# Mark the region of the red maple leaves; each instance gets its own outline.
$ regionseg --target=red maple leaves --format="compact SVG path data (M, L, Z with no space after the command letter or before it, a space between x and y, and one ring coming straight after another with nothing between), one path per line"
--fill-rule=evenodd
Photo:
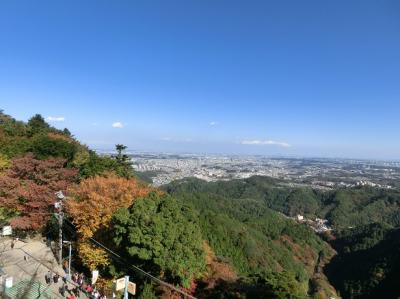
M0 205L9 209L15 210L19 215L11 220L11 225L16 228L37 230L42 227L49 219L55 200L54 192L61 190L65 191L67 187L74 183L77 174L77 170L64 167L65 160L57 158L45 160L37 160L30 154L25 157L14 159L11 168L6 172L0 176Z

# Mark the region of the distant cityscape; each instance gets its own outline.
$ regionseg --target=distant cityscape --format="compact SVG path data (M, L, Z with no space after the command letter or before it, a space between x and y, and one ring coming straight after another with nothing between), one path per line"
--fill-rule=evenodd
M392 188L400 186L400 161L376 161L345 159L313 158L289 158L254 156L209 155L189 154L149 153L129 153L135 170L151 179L153 186L159 186L170 183L172 181L189 177L193 177L207 181L242 179L257 175L270 177L287 181L291 185L306 185L314 188L327 189L338 187L346 187L369 186L381 188ZM103 150L102 154L112 154Z

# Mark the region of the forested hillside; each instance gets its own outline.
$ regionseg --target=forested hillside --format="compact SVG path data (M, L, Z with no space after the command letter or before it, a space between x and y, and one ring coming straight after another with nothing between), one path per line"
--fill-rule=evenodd
M272 181L265 179L263 185L251 184L247 186L247 182L253 180L212 183L208 183L195 179L175 182L165 187L166 191L183 202L192 204L200 215L200 225L204 236L219 260L232 265L237 276L242 278L243 282L239 279L231 283L230 287L222 288L221 293L227 293L241 290L248 298L268 296L270 288L275 291L274 296L281 298L304 298L308 295L317 298L328 298L336 294L320 270L334 253L330 246L319 238L311 229L304 225L300 225L269 208L260 197L258 187L272 187ZM281 195L278 191L274 191L277 198Z
M375 223L368 225L346 230L339 232L336 240L332 242L332 246L338 251L338 255L333 258L331 262L326 268L326 273L331 279L333 284L341 291L341 295L345 298L400 298L400 292L399 284L400 270L400 228L391 228L385 225Z
M0 221L2 225L10 223L19 237L41 234L50 240L57 240L58 223L55 218L55 192L61 190L67 195L65 202L66 224L62 227L69 239L73 240L74 266L87 273L95 269L101 271L97 287L105 292L112 290L112 280L128 273L137 282L139 298L182 298L180 291L201 298L321 298L338 297L338 293L344 298L397 298L400 294L396 285L400 272L399 249L400 191L363 187L323 191L289 186L288 182L264 177L252 177L248 179L209 183L196 179L176 181L160 189L151 187L133 172L130 159L124 154L125 146L117 144L115 156L101 156L76 140L68 129L60 130L51 126L38 114L25 123L0 112ZM332 233L320 236L305 224L300 224L288 217L299 214L311 218L326 218L334 229ZM136 271L133 265L164 281L162 286ZM102 245L116 253L120 257L115 260Z
M308 295L320 297L330 288L321 272L328 276L328 281L335 287L343 298L397 298L400 294L394 283L400 272L398 231L400 212L400 194L398 190L391 190L362 187L358 188L346 188L329 191L314 190L310 188L289 187L286 182L264 177L252 177L248 179L209 183L196 179L188 179L171 183L164 187L167 191L184 202L190 202L200 213L200 224L209 242L221 259L229 261L240 275L259 275L261 269L283 270L294 274L297 290L303 283L303 295L308 286ZM289 216L300 214L312 219L316 217L327 218L334 229L330 234L321 236L328 244L306 227L296 224L275 212L283 213ZM333 249L337 252L331 260Z
M125 146L116 145L116 154L112 156L100 156L78 141L72 136L68 129L60 130L50 126L40 115L35 115L26 124L0 112L0 220L2 225L10 223L16 236L23 237L43 234L49 241L58 239L58 222L53 214L57 212L54 204L56 201L55 192L62 190L67 196L64 205L66 216L63 231L67 238L73 241L74 267L88 273L96 268L101 273L96 287L104 293L111 294L113 280L123 275L130 274L138 285L138 293L161 297L169 294L180 295L167 287L162 287L136 272L130 265L139 266L148 273L189 293L195 290L195 281L203 276L206 271L205 253L202 235L193 210L159 191L149 187L136 176L131 167L130 159L124 154ZM114 251L127 261L122 263L112 258L105 249L92 241L94 240ZM141 238L135 232L141 232Z
M190 179L170 185L168 190L175 190L184 193L211 194L228 199L253 199L263 203L267 207L273 210L281 212L289 216L304 215L310 217L317 217L326 218L337 229L363 225L376 222L394 226L400 225L400 192L396 189L381 189L369 187L349 188L341 188L331 191L316 190L309 187L289 187L288 182L265 177L254 176L248 179L216 182L210 183L195 179Z

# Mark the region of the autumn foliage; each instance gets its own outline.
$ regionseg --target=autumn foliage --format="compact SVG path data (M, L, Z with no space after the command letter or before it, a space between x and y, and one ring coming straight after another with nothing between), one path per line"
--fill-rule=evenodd
M53 158L46 160L38 160L28 153L25 157L14 159L11 167L0 175L0 206L16 211L19 215L10 221L11 225L16 228L36 230L44 226L50 217L52 208L55 201L55 192L60 190L64 191L74 183L77 173L75 169L64 168L65 159Z
M80 239L79 251L82 259L85 265L92 269L102 265L107 265L108 261L106 253L101 249L95 247L87 240L95 235L97 240L107 243L107 237L103 234L109 227L112 216L118 208L126 208L130 206L135 199L146 195L152 190L142 185L134 178L128 179L119 177L111 172L106 175L83 180L79 185L72 186L68 191L69 200L67 202L66 209L72 218Z
M9 159L4 155L0 153L0 173L8 169L11 165L11 163Z
M106 176L99 176L83 180L80 184L72 187L68 190L68 196L74 199L67 202L67 210L72 217L75 225L78 231L82 237L87 238L92 237L95 231L102 227L108 227L113 214L118 208L129 207L135 198L142 197L149 193L150 189L141 185L136 179L127 179L119 177L111 173Z

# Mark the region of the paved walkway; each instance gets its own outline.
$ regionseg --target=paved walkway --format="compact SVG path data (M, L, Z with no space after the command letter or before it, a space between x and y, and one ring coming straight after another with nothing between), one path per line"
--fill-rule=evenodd
M52 293L52 298L67 298L67 292L64 297L58 292L63 283L61 278L64 277L65 273L61 266L59 266L50 248L46 246L43 242L32 240L26 243L21 241L16 241L13 250L11 247L12 238L0 237L0 267L5 272L8 277L13 277L13 284L23 280L31 280L38 281L46 285L45 276L49 270L60 275L60 279L57 284L52 283L48 286ZM80 298L88 298L81 291ZM69 283L69 289L71 289L73 285Z

